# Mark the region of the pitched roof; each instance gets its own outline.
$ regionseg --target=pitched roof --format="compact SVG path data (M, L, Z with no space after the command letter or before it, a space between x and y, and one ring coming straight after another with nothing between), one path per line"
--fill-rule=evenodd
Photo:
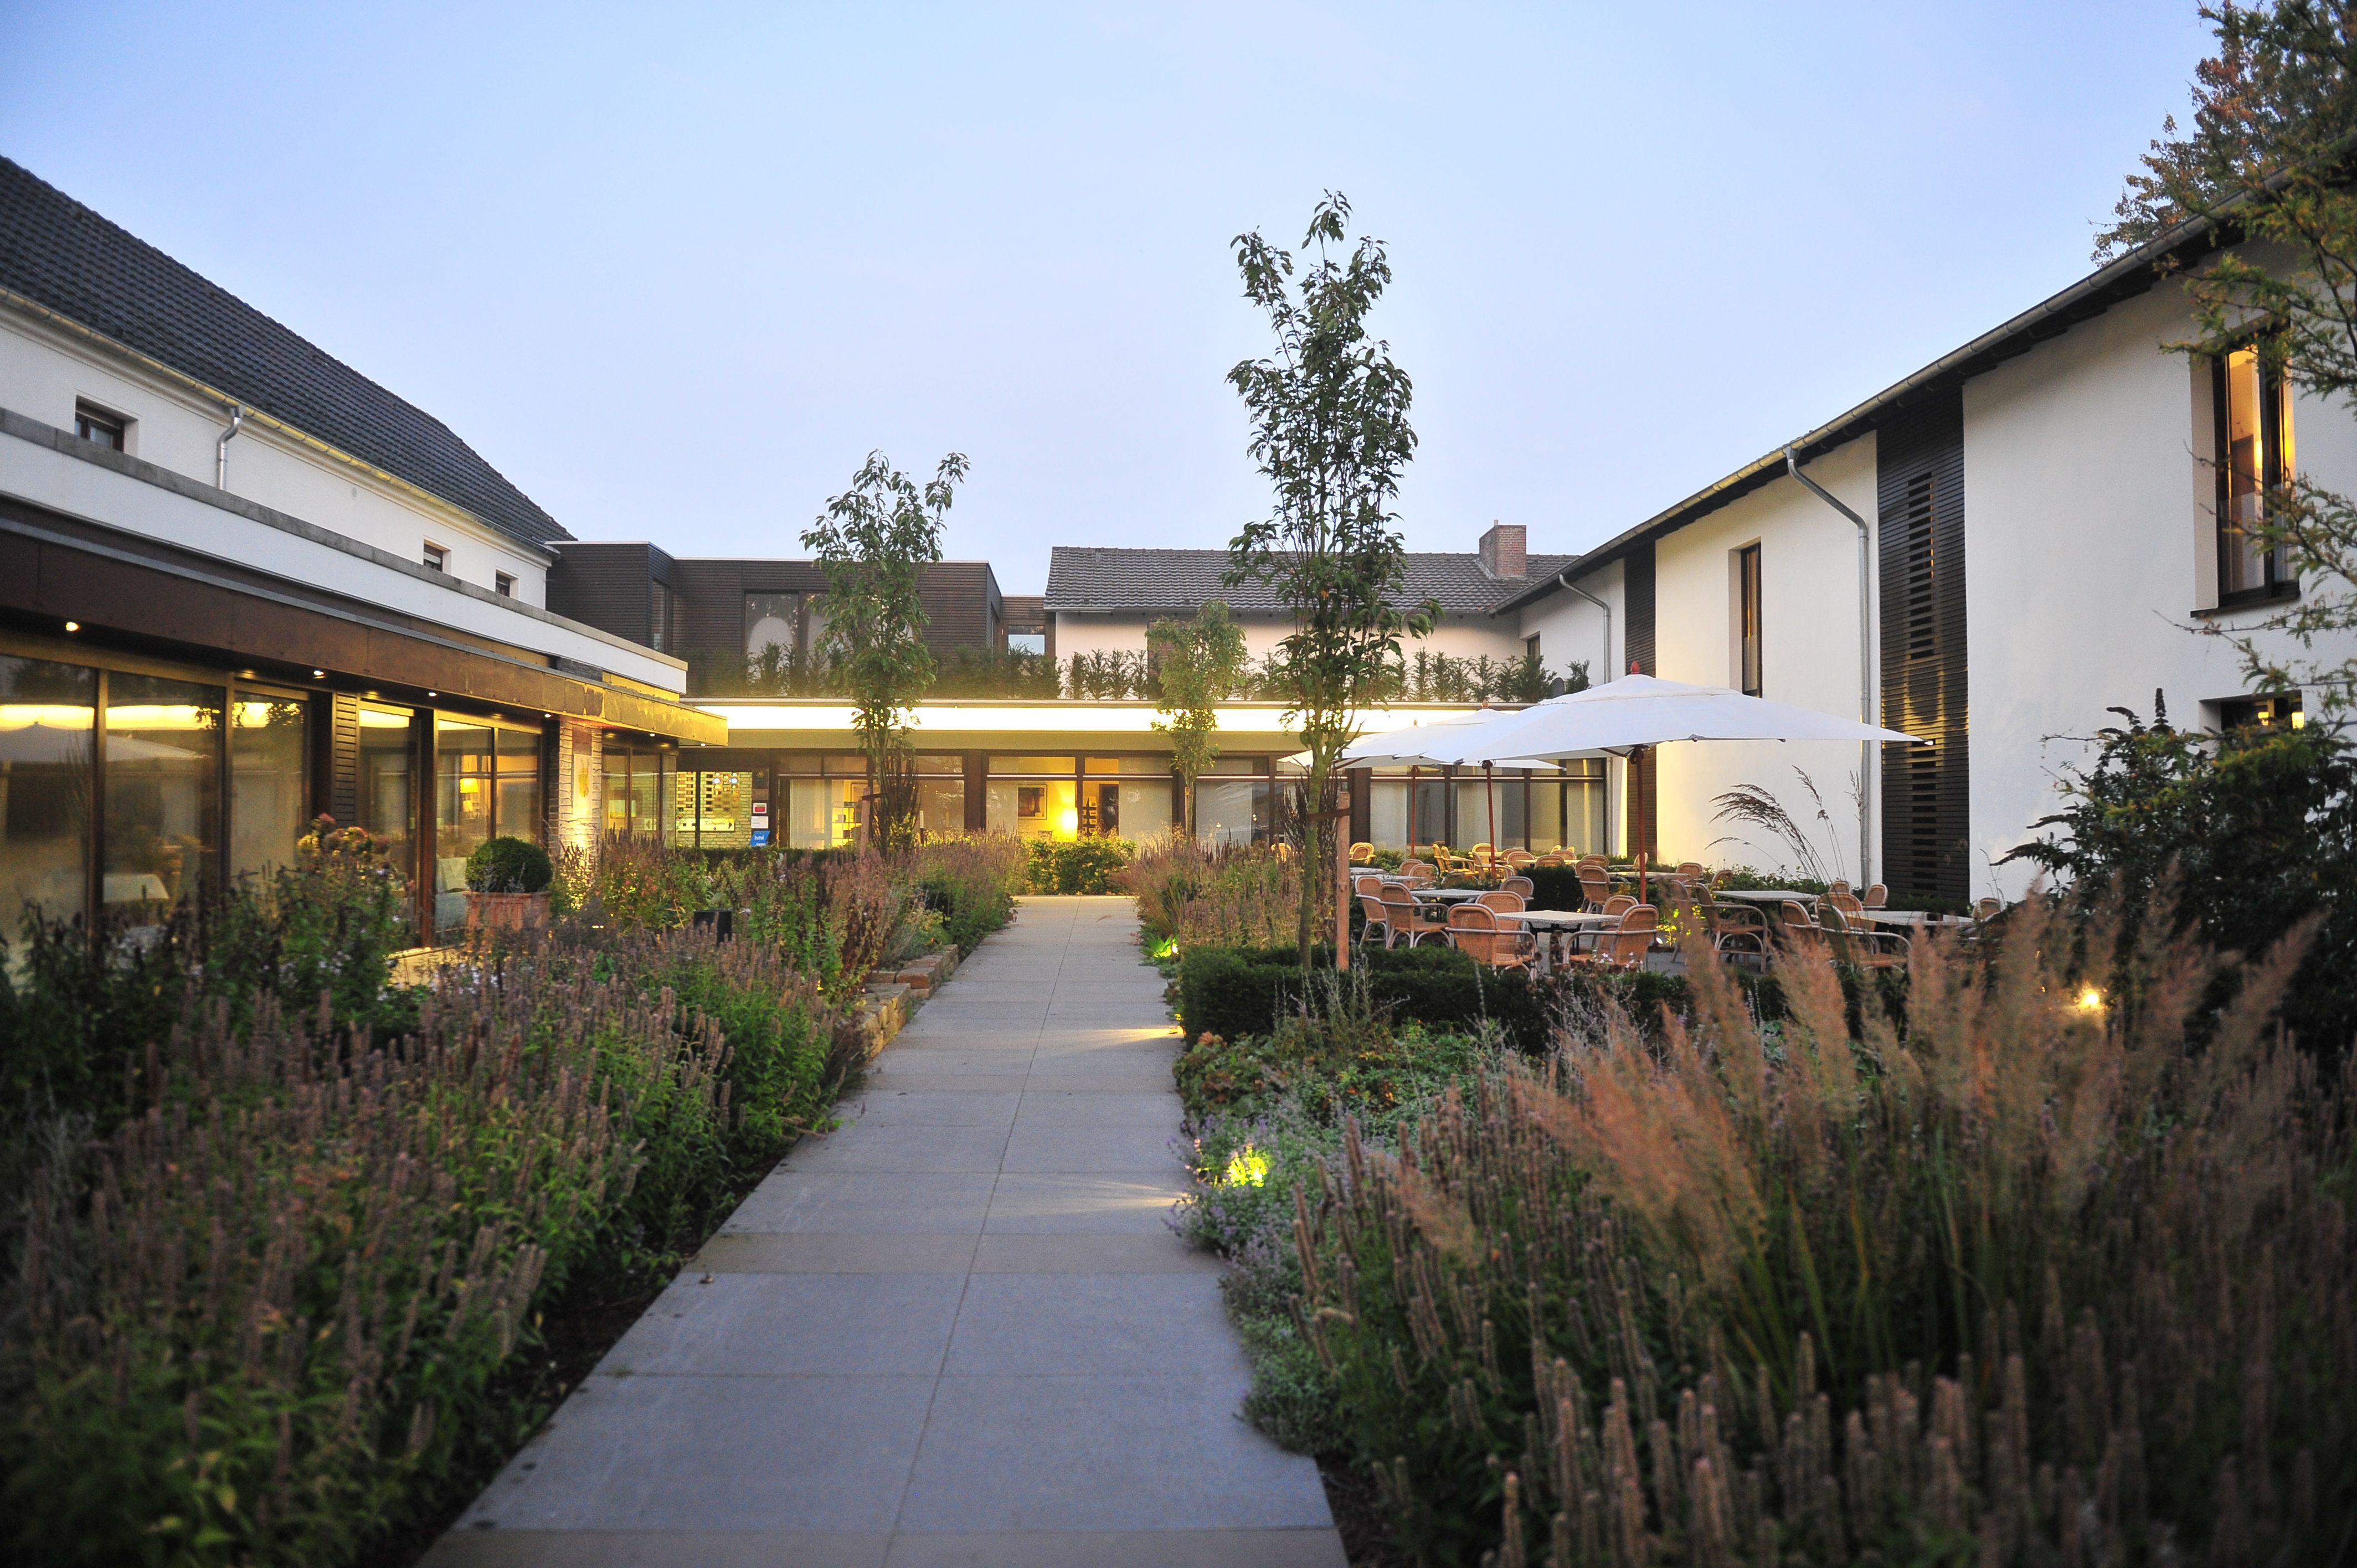
M0 285L445 500L521 541L537 545L571 538L565 529L443 424L13 162L0 156Z
M1221 581L1231 561L1226 550L1057 546L1053 549L1045 597L1048 610L1189 615L1206 599L1222 598L1240 615L1276 615L1287 613L1269 585L1254 582L1230 587ZM1408 553L1404 606L1419 606L1432 598L1450 616L1485 615L1534 581L1550 578L1577 557L1530 554L1527 577L1503 581L1485 575L1474 553Z

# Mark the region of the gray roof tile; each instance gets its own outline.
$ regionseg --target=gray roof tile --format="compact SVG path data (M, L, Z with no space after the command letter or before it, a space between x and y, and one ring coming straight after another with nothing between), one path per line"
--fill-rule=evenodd
M1221 581L1231 559L1224 550L1075 547L1054 547L1045 597L1049 610L1092 610L1138 614L1191 615L1204 600L1223 597L1239 615L1269 615L1284 611L1269 586L1252 583L1230 588ZM1405 606L1415 607L1433 598L1451 616L1483 615L1536 582L1551 577L1577 558L1569 555L1529 555L1527 577L1504 582L1484 575L1476 553L1408 553Z
M566 531L443 424L14 163L0 156L0 285L427 491L528 544L569 540Z

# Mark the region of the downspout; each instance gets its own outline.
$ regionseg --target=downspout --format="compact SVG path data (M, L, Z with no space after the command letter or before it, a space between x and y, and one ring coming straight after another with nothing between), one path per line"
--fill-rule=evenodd
M1612 610L1608 603L1570 581L1571 568L1567 566L1558 573L1557 585L1576 595L1595 606L1602 612L1604 619L1604 652L1600 671L1608 681L1614 678L1615 647L1612 631ZM1617 822L1610 796L1610 775L1608 768L1605 775L1607 833L1606 852L1609 855L1613 826Z
M231 404L230 413L230 424L218 439L216 445L216 489L226 490L226 471L227 449L230 442L239 435L242 428L244 412L242 405Z
M1877 722L1872 710L1873 683L1870 555L1870 528L1865 519L1803 472L1792 446L1781 449L1789 473L1802 485L1854 523L1858 532L1858 562L1860 689L1860 722L1871 725ZM1859 892L1874 885L1874 858L1870 835L1875 770L1873 766L1875 742L1861 741L1859 813L1861 866Z

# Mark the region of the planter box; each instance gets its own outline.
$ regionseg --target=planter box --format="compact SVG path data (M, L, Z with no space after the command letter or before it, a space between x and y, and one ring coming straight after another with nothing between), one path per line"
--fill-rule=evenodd
M920 957L902 966L891 978L894 983L908 986L919 998L929 998L953 973L958 961L955 950L951 948Z
M550 895L545 891L538 893L490 893L469 890L465 893L467 912L466 922L468 932L534 932L546 930L550 923Z

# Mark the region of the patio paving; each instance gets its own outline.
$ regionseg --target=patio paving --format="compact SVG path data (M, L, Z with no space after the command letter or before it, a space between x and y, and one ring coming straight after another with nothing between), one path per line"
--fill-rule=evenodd
M1186 1177L1169 1145L1181 1114L1168 1069L1178 1046L1157 973L1139 960L1128 898L1032 898L1011 928L987 940L877 1061L834 1134L803 1144L769 1176L425 1558L434 1568L697 1564L701 1568L914 1568L1134 1564L1140 1568L1342 1568L1345 1559L1313 1462L1275 1448L1237 1413L1250 1372L1219 1302L1217 1262L1183 1246L1163 1222Z

